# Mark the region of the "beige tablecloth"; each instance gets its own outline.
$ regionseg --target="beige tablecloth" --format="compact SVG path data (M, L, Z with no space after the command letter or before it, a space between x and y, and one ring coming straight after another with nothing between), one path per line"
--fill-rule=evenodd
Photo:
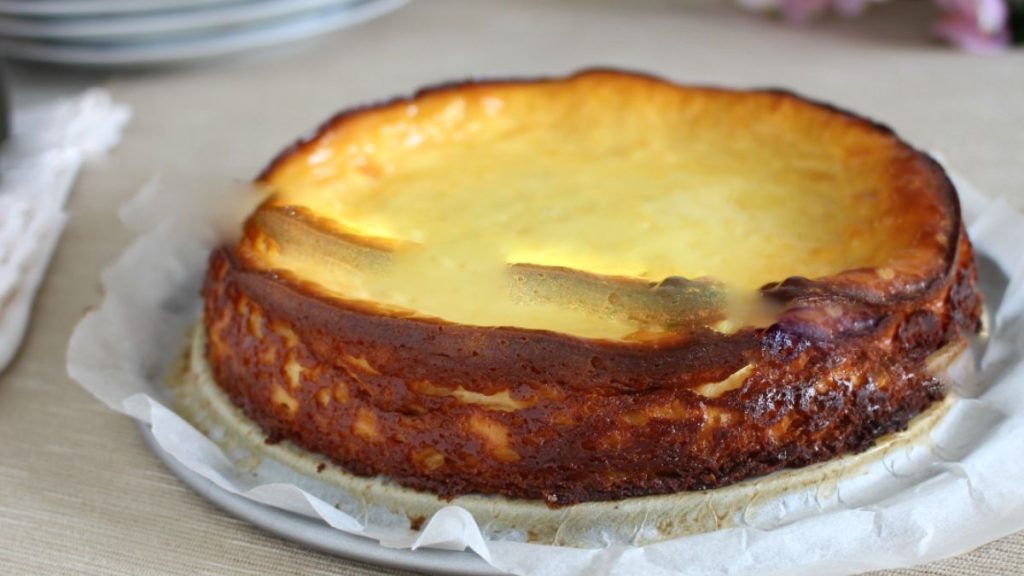
M339 108L408 92L422 85L460 78L563 73L586 66L607 65L648 70L680 81L735 86L781 86L848 107L889 124L920 147L942 151L949 163L990 194L1004 195L1024 209L1024 51L992 58L969 56L927 41L930 3L909 1L877 7L865 20L798 29L736 12L727 2L669 2L521 1L497 3L421 0L386 18L304 46L194 67L108 76L17 67L14 96L16 103L98 82L136 110L121 146L106 160L87 167L71 197L71 221L41 292L24 348L0 381L0 574L379 574L394 573L317 553L275 538L214 508L168 473L144 445L133 422L108 410L65 377L64 352L71 329L84 311L99 300L98 274L130 240L117 221L115 208L157 171L203 186L250 178L274 153ZM1024 573L1024 532L958 558L892 574L999 575Z

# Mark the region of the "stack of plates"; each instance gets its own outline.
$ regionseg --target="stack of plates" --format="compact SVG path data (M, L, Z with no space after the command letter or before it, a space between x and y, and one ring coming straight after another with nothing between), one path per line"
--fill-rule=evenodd
M99 66L148 64L183 61L244 51L305 38L363 22L398 8L408 0L0 0L0 48L11 58L57 63Z

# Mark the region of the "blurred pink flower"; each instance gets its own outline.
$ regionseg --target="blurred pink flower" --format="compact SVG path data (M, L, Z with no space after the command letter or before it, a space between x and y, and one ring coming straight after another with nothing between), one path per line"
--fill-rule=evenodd
M834 9L844 16L849 17L856 16L863 12L867 4L874 2L878 2L881 0L833 0Z
M993 53L1008 47L1014 42L1024 43L1024 0L934 0L942 14L934 29L935 34L967 51L977 53ZM740 5L748 9L779 12L790 22L803 24L831 10L847 17L855 16L863 12L868 4L882 2L887 0L737 0Z
M740 4L746 8L758 10L776 10L781 12L787 20L797 23L805 23L821 15L831 8L842 15L849 17L859 15L869 3L878 2L884 0L739 0Z
M997 52L1009 46L1010 42L1010 33L1008 24L1009 14L1005 0L935 0L945 14L935 26L936 34L968 51L976 53L990 53Z

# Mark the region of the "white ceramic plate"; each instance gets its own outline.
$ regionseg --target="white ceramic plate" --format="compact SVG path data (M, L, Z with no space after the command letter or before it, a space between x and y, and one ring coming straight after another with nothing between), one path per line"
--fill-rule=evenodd
M228 32L223 31L166 39L156 42L115 42L98 44L11 39L3 41L2 46L9 58L43 62L92 66L126 66L180 62L241 52L285 43L315 36L367 21L392 11L404 5L408 0L367 0L358 4L342 4L252 26L240 26Z
M139 427L146 442L161 461L188 486L213 503L228 512L276 535L326 553L387 567L423 571L428 573L464 576L494 576L501 573L471 552L463 552L428 549L409 550L384 548L376 541L336 530L319 520L267 506L228 492L190 470L160 448L147 425L140 423Z
M309 11L330 7L356 4L360 0L258 0L237 4L218 5L151 13L98 16L91 14L75 18L22 18L0 17L0 36L37 39L60 39L64 40L97 39L108 42L122 38L137 40L161 35L193 33L221 29L226 33L232 27L294 15Z
M374 540L345 533L330 527L320 520L264 505L241 496L226 491L188 468L161 448L146 424L139 422L139 427L146 443L171 472L199 494L226 511L276 535L326 553L388 567L421 571L431 574L467 576L494 576L502 573L471 552L430 549L409 550L385 548ZM987 309L998 309L1008 284L1006 276L995 262L980 251L977 255L980 277L979 286L988 303ZM988 334L982 334L971 342L979 359L988 343ZM990 322L986 311L984 323L989 326Z

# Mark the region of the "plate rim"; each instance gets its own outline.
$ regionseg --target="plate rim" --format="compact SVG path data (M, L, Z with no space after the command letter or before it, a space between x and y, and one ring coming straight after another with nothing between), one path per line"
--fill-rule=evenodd
M229 4L238 4L245 0L159 0L155 2L151 0L0 0L0 14L21 17L74 17L88 15L134 14L173 11L180 8L201 9Z
M454 551L424 548L415 550L384 547L373 539L340 531L316 519L264 505L228 491L189 469L172 455L162 449L147 423L136 421L144 442L169 471L196 493L222 510L253 525L279 537L331 555L389 568L424 571L434 574L457 576L494 576L506 574L488 563L471 551Z

